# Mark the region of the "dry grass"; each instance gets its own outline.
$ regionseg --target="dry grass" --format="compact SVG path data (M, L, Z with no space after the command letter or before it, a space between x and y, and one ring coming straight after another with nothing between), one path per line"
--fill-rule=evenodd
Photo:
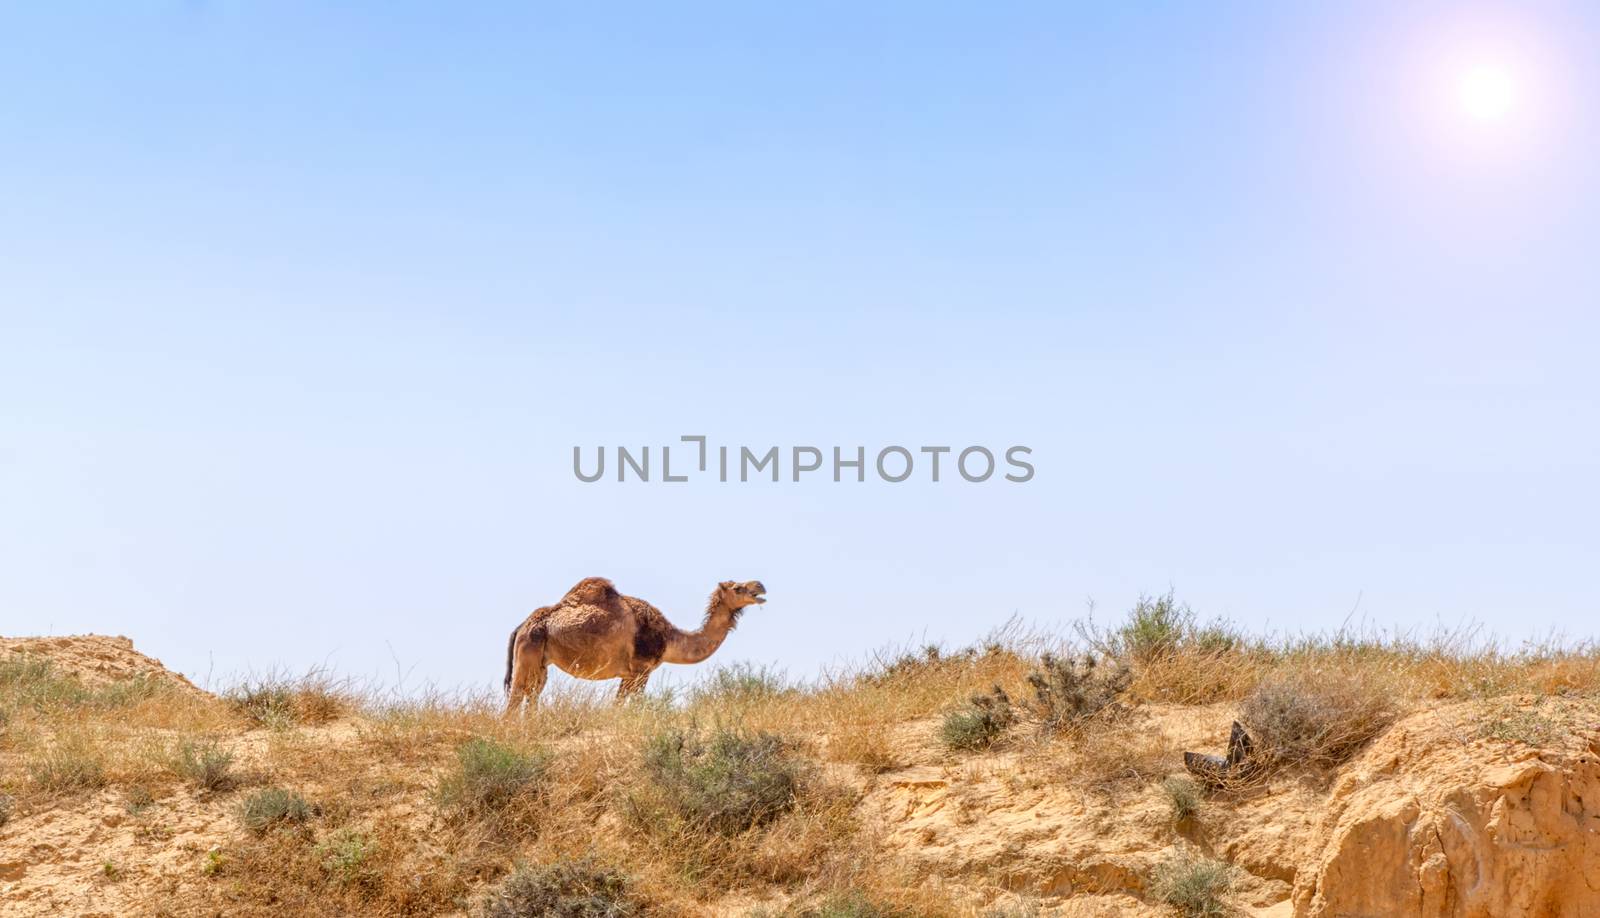
M1234 868L1224 862L1188 853L1180 853L1159 864L1151 879L1150 890L1155 899L1172 907L1186 918L1223 918L1235 912L1227 903L1227 896L1232 891Z
M247 680L224 692L223 697L238 713L255 724L279 729L292 725L315 725L324 724L356 709L361 703L349 681L340 680L323 670L314 670L297 679L275 674Z

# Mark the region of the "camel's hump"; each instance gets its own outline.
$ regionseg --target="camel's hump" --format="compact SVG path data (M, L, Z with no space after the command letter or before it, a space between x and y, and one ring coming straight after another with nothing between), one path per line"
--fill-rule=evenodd
M581 580L569 590L558 605L585 604L603 606L611 606L619 601L620 595L610 580L600 577L591 577Z

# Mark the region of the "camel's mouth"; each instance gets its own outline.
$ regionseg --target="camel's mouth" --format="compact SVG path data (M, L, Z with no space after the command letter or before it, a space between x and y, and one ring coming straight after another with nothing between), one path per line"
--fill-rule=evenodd
M754 604L764 604L766 601L764 585L759 582L753 582L747 586L747 591Z

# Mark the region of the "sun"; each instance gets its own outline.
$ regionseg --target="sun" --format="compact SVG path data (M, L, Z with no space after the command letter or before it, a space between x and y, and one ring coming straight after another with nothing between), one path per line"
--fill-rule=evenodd
M1456 88L1456 100L1460 111L1468 118L1476 122L1489 123L1502 121L1511 113L1517 102L1517 84L1511 72L1500 64L1480 64L1465 69L1458 78Z

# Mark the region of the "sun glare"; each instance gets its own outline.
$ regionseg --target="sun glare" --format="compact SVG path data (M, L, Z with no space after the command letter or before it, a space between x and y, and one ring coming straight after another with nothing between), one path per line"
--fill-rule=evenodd
M1501 65L1484 64L1468 68L1459 77L1456 89L1457 103L1461 112L1473 121L1488 123L1501 121L1511 112L1517 102L1517 85L1511 73Z

